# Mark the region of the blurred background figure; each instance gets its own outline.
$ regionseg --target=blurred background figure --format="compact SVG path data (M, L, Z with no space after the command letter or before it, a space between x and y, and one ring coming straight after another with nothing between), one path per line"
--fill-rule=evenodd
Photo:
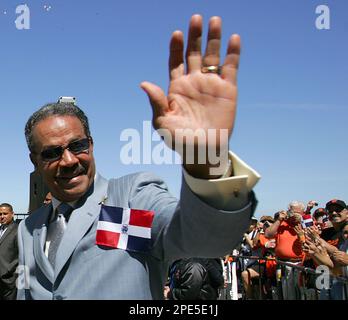
M322 229L321 230L321 231L325 229L330 228L332 227L332 223L329 220L328 213L325 208L319 208L315 210L313 214L313 219L318 228Z
M245 299L262 299L267 297L268 291L265 285L268 281L267 280L269 274L275 273L275 269L273 265L268 263L268 261L261 259L263 260L254 260L254 263L250 264L241 274L245 295ZM253 238L252 249L253 255L260 257L268 257L266 258L274 257L274 249L276 244L274 238L270 239L265 236L265 230L269 228L274 222L273 217L269 216L262 216L257 224L256 233L255 237ZM255 286L255 280L259 280L258 284L259 285ZM269 269L274 269L274 273L273 271Z
M7 203L2 203L0 206L0 221L1 225L0 230L0 300L15 300L17 292L16 287L16 280L17 276L16 271L18 264L18 252L17 233L18 225L14 221L14 214L13 209L11 205Z
M258 231L257 230L258 220L254 215L251 219L251 222L248 229L244 234L242 241L238 250L241 256L251 256L254 254L253 249L253 240L255 237ZM255 260L249 259L240 259L239 263L240 265L240 270L243 271L247 269L250 266L255 263Z
M170 289L165 292L169 300L218 300L219 289L224 287L223 271L220 259L202 258L189 258L175 261L172 265L170 273Z
M298 265L302 264L305 256L302 250L302 243L304 240L301 223L302 221L302 217L305 213L305 205L301 202L297 201L293 201L289 203L287 211L280 211L277 215L277 221L265 231L265 236L268 238L275 238L276 240L275 255L278 260L285 262L289 264ZM283 299L288 300L296 300L300 298L300 290L296 281L298 277L297 270L289 266L281 266L281 272L282 276L281 281Z

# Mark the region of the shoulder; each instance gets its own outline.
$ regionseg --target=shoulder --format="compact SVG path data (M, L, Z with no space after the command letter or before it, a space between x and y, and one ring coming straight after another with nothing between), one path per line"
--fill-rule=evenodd
M137 194L142 193L145 191L153 190L168 192L168 188L163 179L153 173L149 172L137 172L132 174L126 175L119 178L114 178L109 180L109 191L113 192L121 188L123 192L127 192L131 198Z
M114 178L109 180L109 184L123 184L127 185L131 187L141 188L150 184L154 184L161 185L165 184L163 180L159 177L153 173L149 172L138 172L130 174L118 178Z
M206 273L206 269L204 265L203 259L193 258L191 258L186 260L186 259L181 262L179 267L182 271L183 274L187 273L188 274L193 274L198 275L196 274L201 274L201 275Z
M18 224L14 221L13 221L10 226L11 230L16 231L17 231L18 227Z
M51 205L47 205L39 208L31 212L30 212L29 216L20 222L17 228L18 228L19 232L26 229L27 230L31 233L36 228L40 227L45 223L48 218L48 216L51 211Z

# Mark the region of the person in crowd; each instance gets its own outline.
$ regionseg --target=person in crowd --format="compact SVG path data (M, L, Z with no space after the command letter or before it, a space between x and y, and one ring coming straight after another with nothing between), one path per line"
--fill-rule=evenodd
M16 282L17 276L16 271L18 264L18 252L17 233L18 225L14 221L14 213L12 205L8 203L2 203L0 206L0 221L1 225L0 230L0 300L15 300L17 292L16 286Z
M302 250L303 236L297 232L302 230L301 225L302 217L306 206L302 202L296 201L292 201L288 207L288 211L279 211L278 218L273 225L268 228L265 232L265 236L268 238L275 238L276 240L275 255L278 260L297 265L303 264L304 254ZM300 290L297 283L298 273L296 269L289 266L282 266L282 293L285 300L295 300L299 298L300 294Z
M275 253L278 259L292 262L296 263L301 262L303 257L303 253L301 247L301 242L297 233L294 228L301 224L301 218L304 212L304 204L298 201L294 201L289 204L288 211L280 211L277 216L276 222L265 231L265 236L268 238L276 238L276 244Z
M220 259L194 258L180 259L174 263L171 269L170 284L170 289L167 295L169 300L218 300L219 289L224 287L223 271Z
M235 118L237 90L236 79L240 50L240 37L233 34L229 39L226 55L220 66L221 18L215 17L210 18L205 55L201 54L202 17L194 14L190 21L186 53L184 61L184 37L181 31L173 32L170 43L169 69L170 81L167 97L160 87L145 81L140 85L148 96L153 109L153 125L175 139L168 145L182 156L183 168L182 190L179 201L171 196L162 180L150 173L138 173L107 181L97 173L93 152L94 145L86 116L82 110L72 103L64 102L48 104L36 111L27 122L25 132L31 160L52 195L52 203L31 213L28 218L20 223L18 235L20 264L28 268L19 280L28 285L18 291L18 299L163 299L163 291L169 263L178 259L190 257L210 257L223 256L236 246L249 223L257 202L252 189L261 176L227 149ZM216 139L207 138L198 144L194 135L187 135L183 142L177 141L175 133L184 129L194 133L196 129L223 131L229 133L226 138ZM209 150L214 150L219 157L217 162L208 158ZM144 233L134 233L133 225L143 225ZM203 160L192 155L200 153L202 146L207 157Z
M317 265L324 265L330 268L331 273L334 277L330 279L331 288L329 290L325 288L321 290L320 295L321 299L325 299L340 300L348 298L344 288L343 282L338 279L337 276L347 276L348 256L347 251L348 245L344 235L344 231L347 227L347 215L348 211L345 202L342 200L332 199L325 205L334 230L330 230L324 234L327 229L324 230L321 235L315 228L309 228L307 231L306 242L303 249L306 252L311 256ZM323 238L323 234L328 239Z
M243 235L243 237L239 247L239 251L240 255L245 256L252 256L257 253L253 251L253 241L258 231L257 228L258 224L258 220L254 215L251 219L251 222L248 229ZM239 260L240 267L241 272L250 266L255 263L255 260L246 258L244 258Z
M319 208L315 210L313 214L313 218L316 225L321 231L325 229L333 227L332 226L332 224L329 220L328 214L325 208Z
M245 270L241 273L242 280L246 299L252 299L256 297L262 300L263 294L257 296L255 290L253 290L252 281L261 277L267 277L267 274L272 274L275 272L274 265L275 264L269 263L265 260L255 260L255 263L251 265ZM270 239L266 238L265 234L265 230L271 226L274 222L273 217L269 216L262 216L257 226L257 232L254 238L253 243L253 250L256 256L269 258L274 257L275 239ZM262 287L258 289L263 291L263 287L264 281L262 281Z
M224 284L223 288L220 289L219 298L219 300L231 300L232 298L231 292L232 288L232 269L233 257L230 255L226 255L226 256L221 258L221 264L223 272Z
M348 212L346 203L343 200L333 199L327 203L325 208L328 214L332 227L326 228L322 231L321 238L329 244L337 248L342 240L341 233L342 229L346 222L348 218ZM330 253L333 249L330 252L330 247L326 246Z

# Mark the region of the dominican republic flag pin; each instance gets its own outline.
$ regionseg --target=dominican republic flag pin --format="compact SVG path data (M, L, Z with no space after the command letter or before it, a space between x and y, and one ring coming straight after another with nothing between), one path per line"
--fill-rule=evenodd
M124 208L101 205L101 210L97 227L96 244L99 245L125 250L138 252L147 251L151 248L151 228L154 216L154 212L152 211Z

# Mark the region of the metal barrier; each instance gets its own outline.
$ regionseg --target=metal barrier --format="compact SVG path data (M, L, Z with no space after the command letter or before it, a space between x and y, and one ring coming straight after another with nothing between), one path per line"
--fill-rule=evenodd
M329 268L314 269L287 261L282 261L278 259L274 258L254 256L232 255L231 257L236 261L242 259L257 260L259 265L258 290L259 290L258 295L261 300L264 295L264 284L265 274L262 274L260 261L276 261L276 272L270 294L274 300L344 300L348 300L348 278L341 276L336 276L329 273ZM326 271L328 272L326 274L322 273ZM245 269L240 271L247 270L247 266ZM323 280L322 283L318 280Z

